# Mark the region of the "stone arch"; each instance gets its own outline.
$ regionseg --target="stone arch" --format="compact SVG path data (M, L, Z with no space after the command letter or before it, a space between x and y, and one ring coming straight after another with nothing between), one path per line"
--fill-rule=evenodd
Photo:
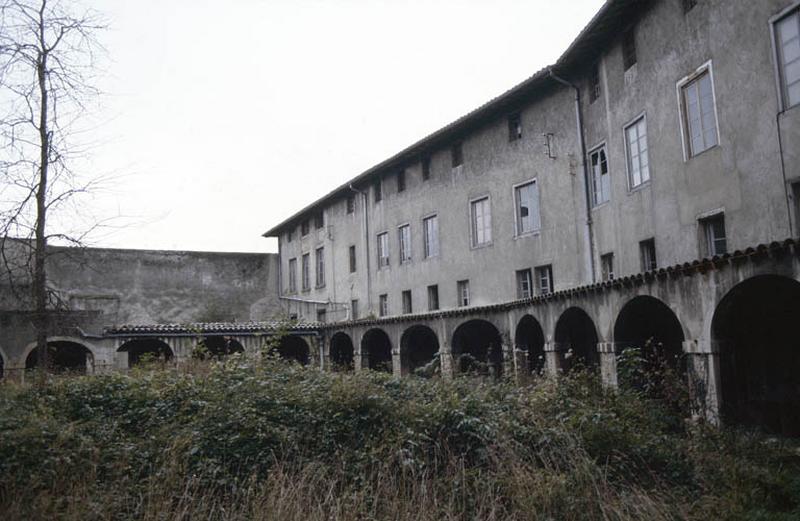
M528 373L540 373L544 370L545 364L545 339L543 330L538 320L531 315L525 314L519 321L516 328L514 340L515 348L525 351L526 355L527 365L525 369Z
M745 280L732 288L721 300L715 309L711 324L711 338L719 353L720 365L721 402L720 411L723 422L758 427L772 433L800 437L800 339L797 328L797 321L800 316L800 281L777 275L762 275Z
M682 360L684 335L684 328L675 313L663 301L651 296L644 295L631 298L620 310L614 323L613 336L617 353L629 347L641 348L646 354L659 350L671 361Z
M378 371L387 372L392 372L393 365L392 354L392 346L389 336L381 329L375 328L367 331L363 336L361 341L362 363L363 367Z
M334 371L352 371L354 368L354 346L351 337L347 334L343 332L337 332L330 338L329 356L330 364Z
M455 371L462 373L496 376L501 376L503 368L502 337L498 329L491 322L481 319L473 319L459 325L453 333L452 344L452 351Z
M198 344L203 346L208 354L213 357L222 357L237 353L244 353L244 347L239 341L232 337L221 335L214 335L212 336L204 336Z
M401 364L402 374L413 374L416 370L429 365L433 362L439 351L439 342L435 333L430 327L423 325L415 325L406 329L401 336L400 346Z
M152 337L144 337L128 340L120 346L117 352L126 352L128 355L128 367L133 367L146 360L156 360L164 362L170 361L174 356L172 349L167 343L160 339Z
M56 373L66 373L85 374L94 372L95 356L94 351L84 342L79 339L68 337L48 337L47 341L48 357L48 363L47 372ZM38 367L38 355L35 341L26 347L25 370L31 370Z
M555 343L559 353L561 368L566 373L579 366L595 369L599 366L599 354L597 349L598 337L594 322L584 310L578 307L570 307L561 314L557 321L554 336Z
M284 360L296 362L304 366L310 364L310 348L306 340L300 336L288 334L281 337L275 350L280 358Z

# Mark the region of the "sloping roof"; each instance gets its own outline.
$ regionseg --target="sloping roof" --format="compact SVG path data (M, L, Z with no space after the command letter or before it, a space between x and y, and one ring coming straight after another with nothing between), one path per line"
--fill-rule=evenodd
M104 329L103 336L109 337L116 336L122 336L126 337L137 336L209 336L224 334L251 334L256 333L267 334L285 331L291 333L316 332L319 328L319 324L313 323L305 323L286 321L267 321L263 322L219 323L156 324L144 325L123 325L111 326Z
M376 177L390 171L400 169L413 162L419 161L424 155L464 137L467 133L493 119L518 108L525 101L537 94L558 86L550 77L549 70L554 69L563 74L570 72L577 64L595 60L607 43L618 35L632 19L654 2L654 0L608 0L553 66L543 68L527 79L460 118L425 137L389 158L376 165L313 202L264 233L263 237L277 237L287 226L296 224L302 217L321 205L351 193L350 185L364 187Z

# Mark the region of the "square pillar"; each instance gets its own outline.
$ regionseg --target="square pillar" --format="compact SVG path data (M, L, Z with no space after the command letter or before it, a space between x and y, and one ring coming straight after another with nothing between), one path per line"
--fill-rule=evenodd
M545 374L550 377L556 377L560 374L561 364L560 357L561 345L554 342L545 342L544 346L545 356Z
M712 424L718 425L720 421L720 408L722 404L721 396L720 375L719 346L707 340L689 340L683 342L683 349L687 356L687 360L690 397L696 415L703 417Z
M604 386L610 388L617 388L618 384L617 363L615 349L615 344L611 342L599 342L597 345L600 361L600 366L601 380Z

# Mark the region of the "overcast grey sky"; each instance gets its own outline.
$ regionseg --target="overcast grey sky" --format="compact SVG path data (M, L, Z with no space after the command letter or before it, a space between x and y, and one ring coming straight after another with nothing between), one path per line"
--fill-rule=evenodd
M108 68L99 85L103 91L91 166L99 174L116 174L113 189L95 195L91 204L96 215L125 215L118 223L127 225L96 239L93 245L112 247L264 252L278 250L274 241L260 237L263 232L345 181L520 82L557 58L601 5L603 0L485 0L372 1L364 0L91 0L91 4L108 18L110 29L100 37L108 51Z

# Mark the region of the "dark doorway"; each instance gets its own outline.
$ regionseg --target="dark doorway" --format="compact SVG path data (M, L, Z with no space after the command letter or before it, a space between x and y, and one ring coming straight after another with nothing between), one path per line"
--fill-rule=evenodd
M593 322L586 312L579 308L573 307L563 312L556 325L555 341L559 348L559 355L563 372L567 373L574 369L581 367L595 370L599 365L599 355L597 349L598 336Z
M436 334L429 327L421 325L417 325L409 328L404 332L401 338L401 365L403 374L416 374L415 372L420 369L419 373L428 376L432 375L433 371L426 371L430 366L434 360L439 350L439 343Z
M543 331L538 321L532 315L525 315L518 323L515 334L515 347L526 352L527 362L527 366L526 370L531 374L541 374L545 366L545 354L544 347L545 341Z
M366 360L362 361L362 366L372 370L391 373L393 369L393 365L390 340L387 334L381 329L370 329L362 338L361 346L362 356L366 356Z
M118 352L128 352L128 366L133 367L143 362L157 361L166 362L173 358L173 353L170 347L163 341L153 338L145 338L132 340L125 343L120 347Z
M800 436L800 337L797 324L800 317L800 282L785 277L770 275L751 278L734 287L719 303L712 321L712 341L719 347L721 371L721 416L726 423L758 427L770 433L791 436Z
M454 365L458 372L465 374L485 375L497 377L502 375L503 365L502 338L496 327L486 320L475 319L462 324L454 331L452 344Z
M92 368L94 361L93 355L90 350L83 345L75 342L67 341L53 341L47 343L48 357L48 363L47 372L56 374L65 373L86 374L88 369ZM26 358L26 369L34 369L38 367L38 352L34 348Z
M330 359L331 365L334 371L350 371L354 370L354 347L351 339L346 333L338 332L331 337L330 344Z
M280 358L284 360L296 362L304 366L309 364L310 360L310 350L307 341L300 336L292 335L285 335L280 340L276 350Z

